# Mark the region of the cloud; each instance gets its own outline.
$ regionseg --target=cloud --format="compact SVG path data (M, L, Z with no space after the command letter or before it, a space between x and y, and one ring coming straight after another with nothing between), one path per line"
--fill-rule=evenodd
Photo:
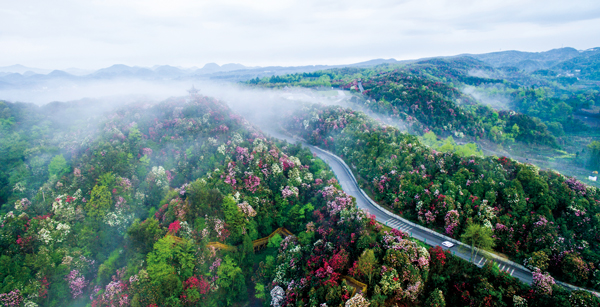
M278 65L339 64L381 57L403 59L463 53L477 53L509 49L540 51L559 47L563 44L581 49L598 46L600 34L600 3L596 1L501 1L439 0L417 1L329 1L325 0L285 1L248 1L234 0L212 1L185 0L163 1L155 0L133 1L116 0L78 1L65 0L53 1L32 0L6 2L0 9L0 66L19 64L55 69L71 67L98 68L117 63L144 66L167 64L182 66L201 66L208 62L226 63L235 62L247 65Z

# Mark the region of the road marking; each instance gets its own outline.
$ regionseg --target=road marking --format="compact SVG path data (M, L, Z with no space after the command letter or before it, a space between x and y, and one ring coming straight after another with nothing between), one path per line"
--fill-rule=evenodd
M505 267L506 267L506 265L502 265L502 268L501 266L500 271L504 271Z
M480 262L479 260L478 265L482 263L481 262L485 259L484 258L480 258ZM484 263L485 265L485 262Z
M512 276L514 272L515 268L514 270L514 267L510 273L510 276Z
M483 265L485 265L487 263L488 259L485 259L485 262L484 260Z

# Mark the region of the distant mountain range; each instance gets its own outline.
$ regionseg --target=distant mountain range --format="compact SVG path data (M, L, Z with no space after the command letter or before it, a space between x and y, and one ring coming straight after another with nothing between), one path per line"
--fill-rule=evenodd
M464 54L458 56L468 56L484 62L494 67L513 67L530 72L537 70L551 68L563 62L576 58L588 58L595 55L600 54L600 48L593 48L585 50L578 50L568 47L563 48L553 49L548 51L542 52L503 51L483 54Z
M63 70L51 70L27 67L22 65L14 65L0 68L0 90L38 86L55 81L78 83L98 80L125 79L160 80L200 80L212 79L237 82L267 76L309 72L333 68L348 67L371 67L383 64L406 64L416 62L424 59L416 60L398 61L394 59L375 59L369 61L345 65L318 65L283 67L279 66L257 67L248 67L241 64L226 64L221 66L215 63L209 63L200 68L183 68L166 65L159 65L149 68L119 64L93 71L74 68ZM541 52L505 51L482 54L463 54L452 57L470 57L494 67L512 67L529 72L545 69L554 69L558 71L585 69L592 67L597 67L600 60L600 48L594 48L582 51L567 47Z
M370 67L386 63L401 63L393 59L376 59L369 61L346 65L317 65L286 67L279 66L257 67L248 67L241 64L225 64L221 66L215 63L209 63L200 68L181 68L168 65L158 65L150 68L146 67L129 66L122 64L117 64L94 71L87 71L74 68L66 70L48 70L15 65L0 68L0 90L12 87L26 87L41 84L50 81L84 82L98 80L107 80L124 78L129 79L156 80L180 80L213 79L232 81L240 81L260 77L296 73L310 72L320 70L339 67Z

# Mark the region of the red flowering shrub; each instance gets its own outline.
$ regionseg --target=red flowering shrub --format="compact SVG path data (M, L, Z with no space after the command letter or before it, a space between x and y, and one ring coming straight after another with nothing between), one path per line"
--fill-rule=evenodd
M168 229L169 233L174 235L180 230L181 226L180 222L181 221L177 220L176 221L170 224Z

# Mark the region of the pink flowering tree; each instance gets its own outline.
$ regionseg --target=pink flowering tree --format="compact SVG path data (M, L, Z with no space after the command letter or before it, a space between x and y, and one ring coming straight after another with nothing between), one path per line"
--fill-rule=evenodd
M533 274L533 281L532 286L535 292L542 295L552 295L552 287L555 283L554 279L547 273L542 273L537 267Z
M83 294L83 289L88 285L88 281L86 281L84 276L77 270L72 270L65 278L67 281L71 290L71 292L73 299L75 299L81 295Z
M540 249L544 248L548 246L552 246L557 241L558 235L558 228L554 222L548 221L546 217L539 215L537 221L532 225L532 229L529 235L530 238L533 243L532 245Z
M284 199L285 198L291 197L293 196L298 197L299 193L299 192L298 188L294 187L286 186L287 187L283 188L281 192Z
M23 297L18 289L16 289L8 293L4 293L0 294L0 304L3 306L17 307L20 306L23 301Z
M105 291L101 294L92 302L92 306L97 307L95 306L101 307L99 306L122 307L129 306L130 302L129 294L125 293L127 286L121 281L112 281L105 287Z
M383 237L383 245L386 250L386 253L383 259L383 265L381 269L381 280L379 284L383 294L393 297L395 301L402 302L415 302L422 291L424 287L424 277L429 273L429 266L430 256L427 250L414 242L404 238L404 234L390 233L386 232Z
M251 173L246 172L246 178L244 178L244 180L245 188L249 191L253 192L254 193L260 185L261 181L259 177L255 176Z
M454 234L454 230L459 224L459 214L457 210L451 210L447 212L447 213L444 220L445 220L445 233L451 236Z

